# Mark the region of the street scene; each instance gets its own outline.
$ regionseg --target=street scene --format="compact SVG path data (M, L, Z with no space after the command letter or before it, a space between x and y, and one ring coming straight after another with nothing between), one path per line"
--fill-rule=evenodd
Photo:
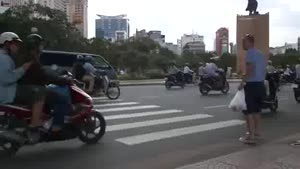
M24 147L14 159L1 160L1 165L6 168L38 168L42 166L46 168L98 168L99 165L103 168L175 168L229 154L256 148L251 146L245 146L237 141L239 136L243 134L245 127L242 114L237 112L232 112L228 107L230 100L235 93L238 83L230 83L232 88L227 96L215 91L209 96L201 96L197 87L189 86L183 90L179 88L168 91L162 86L121 87L122 95L119 100L111 101L104 97L94 98L95 104L95 108L102 112L107 122L106 134L100 142L95 145L87 146L76 140L46 144L42 144L31 147ZM292 96L290 87L288 86L283 88L279 95L279 109L277 114L270 114L267 109L263 115L264 125L263 129L264 137L260 144L270 145L275 144L275 149L269 152L274 152L282 151L281 147L277 149L278 143L272 143L284 138L286 138L299 132L298 122L300 118L297 110L298 106ZM287 145L294 140L287 140L283 142ZM299 150L297 154L293 154L296 158L299 154Z
M145 4L135 0L126 2L117 0L99 2L95 0L0 0L0 168L11 169L99 169L283 169L300 169L300 116L299 112L300 96L300 29L296 19L300 17L299 2L293 1L267 0L262 2L258 0L201 1L191 0L190 4L181 1L167 2L145 0Z

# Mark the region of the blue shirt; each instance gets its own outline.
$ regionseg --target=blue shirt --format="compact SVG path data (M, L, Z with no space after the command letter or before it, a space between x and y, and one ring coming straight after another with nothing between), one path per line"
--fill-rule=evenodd
M246 54L246 63L254 66L254 71L251 77L247 77L246 81L249 82L262 82L265 80L266 74L267 59L265 57L259 50L252 48L254 49L249 49Z
M17 85L17 81L25 74L25 70L21 67L16 69L15 66L15 64L11 57L4 51L1 48L0 50L0 103L11 103L13 102L15 98Z
M219 75L215 72L218 70L218 66L217 68L216 64L212 63L208 63L205 68L205 73L209 76L214 77Z
M91 63L87 62L85 63L84 63L83 67L86 71L87 76L88 75L90 75L94 76L94 75L97 70Z

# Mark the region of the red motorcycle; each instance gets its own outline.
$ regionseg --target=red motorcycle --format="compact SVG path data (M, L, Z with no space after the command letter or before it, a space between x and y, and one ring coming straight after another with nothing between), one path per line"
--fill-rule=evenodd
M83 142L87 144L94 144L98 142L102 137L105 134L106 124L105 120L102 114L94 109L93 108L93 99L75 84L71 84L73 85L68 86L71 94L72 102L72 111L69 117L65 118L65 122L63 130L59 136L53 134L48 130L40 131L40 138L39 143L43 142L47 142L67 140L71 139L78 138ZM29 145L28 138L28 125L30 124L31 116L32 115L31 110L23 106L15 105L0 105L0 145L5 151L11 155L14 155L21 147L25 145ZM44 127L50 124L52 120L51 110L46 106L44 112L45 112L44 117L45 123ZM14 133L15 139L1 137L2 134L9 131L9 133Z

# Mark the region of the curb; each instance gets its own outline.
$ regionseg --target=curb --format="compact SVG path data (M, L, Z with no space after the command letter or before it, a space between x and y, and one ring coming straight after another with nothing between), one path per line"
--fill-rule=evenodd
M133 83L128 82L124 82L120 81L120 86L157 86L164 85L164 81L154 82L134 82L136 83L132 82ZM239 79L229 79L228 82L231 83L238 83L242 81Z

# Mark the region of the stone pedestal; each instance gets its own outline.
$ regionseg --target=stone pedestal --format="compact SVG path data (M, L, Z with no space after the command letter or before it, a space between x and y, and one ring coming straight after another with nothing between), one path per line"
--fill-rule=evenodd
M255 47L263 52L267 59L269 56L269 13L266 14L260 15L254 15L248 16L250 15L244 16L238 15L237 18L237 41L236 39L237 45L237 71L240 72L245 72L245 64L243 64L245 59L245 52L247 52L243 50L242 40L243 38L246 34L250 34L254 36L255 38Z

